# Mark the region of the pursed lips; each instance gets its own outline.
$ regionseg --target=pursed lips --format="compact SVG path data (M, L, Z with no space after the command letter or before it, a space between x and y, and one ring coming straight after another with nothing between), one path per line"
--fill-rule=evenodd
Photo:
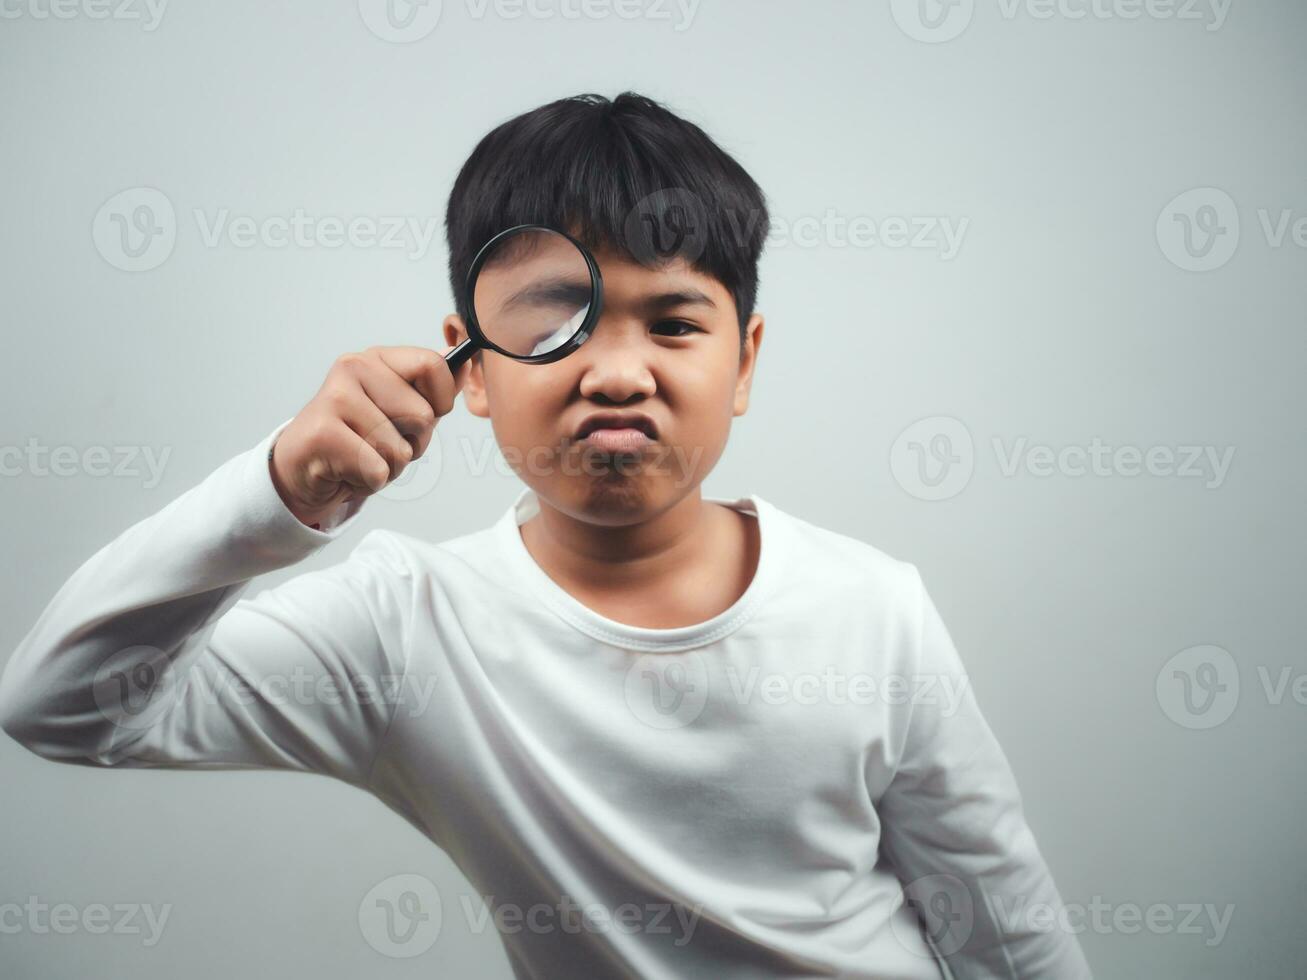
M578 442L593 448L609 452L638 452L656 441L657 429L651 419L644 414L614 413L595 413L585 419L578 428L575 437Z

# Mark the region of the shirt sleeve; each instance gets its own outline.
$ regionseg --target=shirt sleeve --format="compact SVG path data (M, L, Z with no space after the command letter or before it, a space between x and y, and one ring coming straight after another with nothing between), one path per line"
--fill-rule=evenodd
M958 980L1093 980L1075 933L1071 931L1056 886L1023 813L1022 799L1009 762L983 716L955 645L914 567L917 624L912 690L922 693L911 698L896 771L877 806L882 822L881 846L904 886L906 900L917 912L928 941Z
M403 631L409 568L392 535L372 530L341 563L294 577L278 587L243 597L253 577L292 565L319 551L353 525L364 499L342 506L326 531L307 527L290 512L274 488L267 453L288 419L252 448L231 459L158 512L129 528L81 565L57 592L0 673L0 727L30 750L52 761L98 767L227 769L274 768L318 772L364 787L390 719L405 665Z

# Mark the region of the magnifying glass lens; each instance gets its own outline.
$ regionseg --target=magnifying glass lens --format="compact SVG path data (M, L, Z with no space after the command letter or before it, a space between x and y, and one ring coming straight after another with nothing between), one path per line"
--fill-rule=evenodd
M507 235L494 247L479 269L473 291L473 304L477 322L488 340L510 355L525 357L542 356L566 344L583 326L595 294L589 265L581 251L565 236L548 229L535 227Z

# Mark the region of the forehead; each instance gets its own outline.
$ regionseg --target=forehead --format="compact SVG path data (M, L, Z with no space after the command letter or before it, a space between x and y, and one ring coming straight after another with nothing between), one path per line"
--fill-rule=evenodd
M682 256L654 265L645 265L622 252L607 247L590 250L600 268L604 286L605 301L636 302L657 295L684 294L687 301L697 296L707 297L708 303L700 302L707 310L709 303L719 312L729 312L733 302L731 294L718 279L693 267Z

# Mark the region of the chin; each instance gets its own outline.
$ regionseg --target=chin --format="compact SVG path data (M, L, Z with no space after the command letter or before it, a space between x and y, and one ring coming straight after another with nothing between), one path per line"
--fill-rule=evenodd
M591 524L616 527L641 523L665 508L667 493L648 478L622 474L615 470L596 476L588 475L569 477L560 484L556 483L546 487L532 487L538 497L574 519Z

